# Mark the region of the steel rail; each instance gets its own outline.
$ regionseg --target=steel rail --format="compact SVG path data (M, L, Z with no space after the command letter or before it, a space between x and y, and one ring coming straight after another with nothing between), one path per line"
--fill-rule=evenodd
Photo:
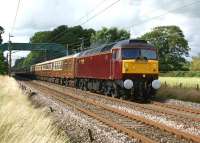
M154 140L150 139L147 137L127 128L122 125L119 124L105 118L101 117L94 113L85 109L79 107L66 100L66 99L60 96L55 96L55 94L52 96L57 100L63 103L65 104L63 105L68 105L87 115L97 120L98 121L99 121L115 129L120 132L122 132L130 137L130 138L139 140L140 142L145 143L157 143ZM49 87L43 86L43 88L45 87L46 89L51 90L54 92L57 92L57 94L59 94L63 95L63 93L58 92L52 89L47 88ZM40 86L40 90L42 88L41 84ZM46 96L50 96L52 95L48 95ZM38 85L35 83L34 83L34 84ZM71 95L70 97L72 97Z
M91 117L92 117L101 122L102 122L107 125L119 131L120 132L122 132L126 134L130 137L134 139L135 139L135 138L144 143L154 143L156 142L144 136L139 134L136 132L126 128L126 127L123 126L112 121L99 116L96 114L92 112L81 108L65 100L61 99L59 99L59 98L55 96L53 97L60 101L68 105L69 105Z
M176 117L178 116L182 118L197 122L200 122L200 118L196 118L189 116L184 115L175 113L175 112L167 110L168 111L166 111L162 109L158 108L146 107L142 105L144 104L135 103L137 102L132 102L124 100L111 97L102 95L101 94L93 93L88 93L88 95L90 94L91 96L95 95L100 97L106 99L120 103L127 104L127 105L131 105L141 108L148 110L150 110L154 112L158 112L164 114L170 115ZM162 108L166 109L166 107L162 106ZM196 113L197 112L193 113L196 114Z
M62 95L70 96L71 97L93 105L98 106L106 110L110 111L114 113L117 113L123 116L130 118L130 119L139 121L145 123L147 125L153 126L160 129L161 130L166 131L173 134L182 139L188 139L186 140L197 142L197 143L200 142L200 137L186 133L174 128L169 127L163 124L155 122L156 121L149 120L143 117L141 117L131 114L128 113L114 108L109 106L98 103L93 100L89 99L85 99L69 93L68 94L64 93L61 92L50 88L51 87L43 86L49 90L54 91Z
M137 102L132 102L120 99L107 96L102 95L97 93L93 93L87 92L87 95L91 96L95 96L94 95L99 97L102 98L106 99L120 103L126 104L128 105L132 105L137 107L142 108L146 110L150 110L150 112L158 112L164 114L170 115L174 117L175 117L179 116L178 117L186 119L192 121L196 122L200 122L200 118L196 118L189 116L184 115L175 113L175 112L167 110L167 111L164 110L160 108L156 108L148 107L143 106L143 104L135 103ZM60 85L49 83L55 86L60 86L62 88L67 88L65 89L69 88L67 89L72 90L75 88L69 87L64 87ZM85 92L83 91L79 90L81 91L79 92ZM163 107L161 108L165 108L167 107Z
M180 111L187 112L195 114L200 114L200 110L196 109L188 108L181 106L177 105L167 104L163 103L165 104L159 102L153 101L152 100L152 104L163 107L165 107L173 109Z

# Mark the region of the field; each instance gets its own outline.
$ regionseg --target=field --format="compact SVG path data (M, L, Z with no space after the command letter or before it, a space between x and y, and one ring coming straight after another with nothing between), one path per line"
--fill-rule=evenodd
M0 143L36 143L66 143L68 142L63 132L58 130L58 128L53 125L53 121L51 117L45 112L44 113L44 109L38 108L36 109L28 100L27 96L24 96L22 92L19 88L17 82L12 78L0 76Z
M191 88L198 89L200 85L200 78L196 77L162 77L158 78L160 79L163 86L175 87L179 88L177 87L182 88Z
M161 77L159 78L161 81L162 85L161 89L158 90L157 94L157 98L164 99L176 99L186 101L196 102L200 103L200 88L199 90L200 84L200 78L190 77Z

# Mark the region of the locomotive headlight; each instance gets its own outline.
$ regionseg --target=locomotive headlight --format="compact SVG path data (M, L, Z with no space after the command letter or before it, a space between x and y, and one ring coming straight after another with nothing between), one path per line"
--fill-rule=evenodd
M161 83L160 80L153 80L152 85L153 88L155 89L159 89L161 87Z
M133 86L133 81L129 79L126 79L123 84L125 85L123 86L127 89L131 89Z

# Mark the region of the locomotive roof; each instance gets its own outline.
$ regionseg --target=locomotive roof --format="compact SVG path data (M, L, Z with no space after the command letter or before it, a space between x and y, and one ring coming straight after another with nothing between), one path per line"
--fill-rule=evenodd
M154 47L150 44L146 42L148 41L137 39L129 39L127 40L123 40L116 43L117 44L113 46L115 47L118 47L123 48L127 46L128 45L130 45L135 46L133 45L137 46L140 45L144 46L145 44L145 47ZM146 46L147 45L149 46Z
M123 48L128 45L139 45L144 46L144 45L147 47L154 47L146 42L148 41L143 40L133 39L126 39L128 40L124 40L117 42L110 43L108 44L104 44L96 48L94 48L81 52L78 57L81 57L90 55L97 54L103 52L109 51L114 47L118 47ZM146 46L147 44L148 46Z
M95 54L102 52L105 52L111 50L112 48L116 43L114 41L113 43L105 44L102 45L96 48L94 48L84 51L79 54L79 57L90 55Z
M58 61L60 61L71 58L76 57L77 57L79 53L76 54L68 56L63 56L65 57L58 58L51 60L40 63L34 65L41 65L50 63Z

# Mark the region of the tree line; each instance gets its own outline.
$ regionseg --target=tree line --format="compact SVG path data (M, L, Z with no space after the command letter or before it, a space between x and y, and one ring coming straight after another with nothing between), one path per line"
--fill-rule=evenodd
M8 67L7 64L6 59L4 58L2 49L0 49L0 76L2 74L6 74L7 72ZM0 43L1 45L3 41L2 37L3 32L4 34L4 29L1 25L0 28Z

